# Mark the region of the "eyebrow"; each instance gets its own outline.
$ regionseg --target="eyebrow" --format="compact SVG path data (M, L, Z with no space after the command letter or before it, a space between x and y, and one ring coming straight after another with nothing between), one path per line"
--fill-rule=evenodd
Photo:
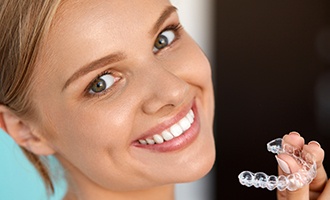
M177 11L177 8L173 6L168 6L162 13L154 25L150 32L153 35L157 33L161 26L167 19L172 13Z
M125 54L121 52L111 54L96 60L82 67L71 76L66 82L63 87L62 91L66 89L70 84L82 76L86 75L90 72L100 68L106 65L109 65L120 61L126 58ZM162 25L172 13L177 11L177 8L173 6L168 6L162 13L158 19L149 33L154 34L156 34Z
M109 65L120 61L126 58L125 57L124 53L119 52L117 53L111 54L103 57L92 62L84 66L74 73L66 82L62 90L62 91L66 89L69 85L80 77L85 75L92 71L93 71L102 67L106 65Z

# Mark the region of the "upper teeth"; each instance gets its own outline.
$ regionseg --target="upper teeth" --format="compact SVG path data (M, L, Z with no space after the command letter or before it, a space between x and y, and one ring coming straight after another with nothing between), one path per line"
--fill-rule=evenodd
M165 130L160 134L156 134L151 137L152 138L140 139L138 143L143 144L147 145L147 144L151 145L157 143L155 144L160 144L166 141L168 141L172 139L181 135L182 134L191 127L191 125L194 121L194 114L191 108L187 115L180 120L169 128Z

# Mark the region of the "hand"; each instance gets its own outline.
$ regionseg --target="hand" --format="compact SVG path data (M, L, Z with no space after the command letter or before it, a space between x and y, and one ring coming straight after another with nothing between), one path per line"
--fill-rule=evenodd
M317 175L311 183L295 191L287 191L289 190L281 191L277 191L277 196L278 200L330 200L330 182L328 178L322 163L324 158L324 151L321 147L319 143L315 141L311 141L306 146L304 139L296 132L292 132L282 138L284 142L301 149L313 155L315 159L317 166ZM288 165L282 163L282 169L280 166L278 167L279 175L287 175L286 171L287 172L292 173L297 172L300 168L298 164L290 157L284 155L278 155L278 157Z

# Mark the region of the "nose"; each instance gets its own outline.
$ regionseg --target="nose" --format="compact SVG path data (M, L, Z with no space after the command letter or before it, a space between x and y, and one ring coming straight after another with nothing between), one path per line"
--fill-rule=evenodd
M182 104L187 96L189 89L189 84L184 80L177 75L165 69L166 68L156 67L157 69L153 68L147 73L149 76L144 78L145 84L145 91L146 91L142 105L142 109L144 113L149 114L154 114L158 112L165 112L170 110Z

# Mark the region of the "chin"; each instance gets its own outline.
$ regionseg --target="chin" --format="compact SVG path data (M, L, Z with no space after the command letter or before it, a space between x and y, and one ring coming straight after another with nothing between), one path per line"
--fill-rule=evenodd
M185 166L181 168L182 169L176 171L176 176L177 180L176 181L177 183L181 183L192 182L202 178L205 176L210 172L214 165L215 161L215 149L214 145L208 145L208 151L204 151L194 156L194 159L191 160L186 162Z

